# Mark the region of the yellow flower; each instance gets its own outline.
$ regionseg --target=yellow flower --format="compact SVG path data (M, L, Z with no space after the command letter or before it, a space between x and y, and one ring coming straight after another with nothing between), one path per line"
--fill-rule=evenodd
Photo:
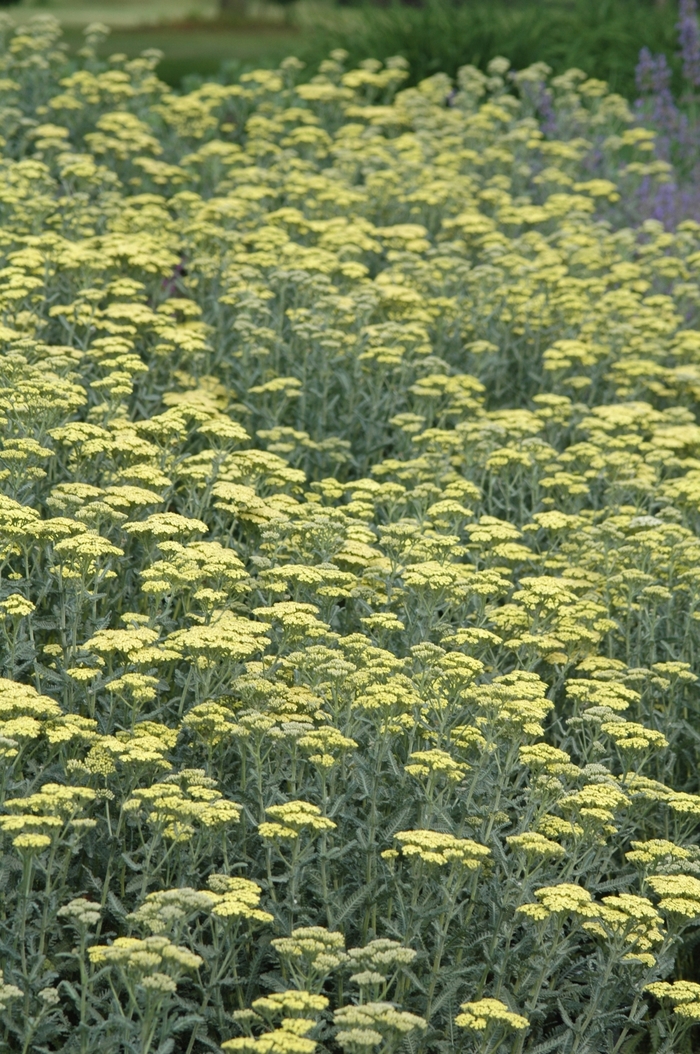
M296 840L302 832L308 829L313 833L335 829L337 824L327 818L322 816L319 808L311 803L296 800L287 802L281 805L268 807L265 811L272 818L272 822L263 822L258 825L258 830L262 838L270 840Z
M197 970L204 960L186 948L174 944L162 936L154 936L143 939L128 937L116 938L112 945L94 945L87 950L91 962L97 965L107 964L120 967L129 973L133 973L143 981L150 975L172 971L176 978L183 970ZM173 990L169 985L165 990Z
M317 1043L300 1035L290 1028L283 1027L266 1033L259 1037L241 1037L226 1041L221 1044L223 1050L235 1052L242 1054L313 1054L317 1047Z
M521 852L528 856L557 859L565 856L565 850L557 843L536 832L525 832L519 835L506 836L506 843L513 849Z
M51 838L44 834L32 832L27 832L15 836L12 841L13 846L19 849L35 849L40 850L48 847L51 843Z
M262 890L257 884L246 879L215 874L209 877L209 888L217 894L216 901L211 910L214 916L224 919L235 918L244 918L265 923L273 922L273 916L258 907Z
M700 880L691 876L681 874L652 876L648 880L649 887L660 897L659 908L667 913L689 919L693 919L700 916Z
M690 852L686 849L666 840L660 839L651 839L647 841L632 841L632 850L625 854L628 861L645 865L653 865L671 860L682 860L690 858Z
M289 965L292 971L302 972L316 976L326 976L346 961L345 942L342 933L327 930L322 927L314 926L294 929L290 937L274 939L271 943L277 952Z
M123 809L128 814L144 814L152 825L160 829L165 837L177 842L188 842L200 823L203 828L214 830L240 821L241 807L236 803L223 797L216 787L216 781L204 775L203 770L182 770L149 787L136 790L124 804Z
M530 1026L527 1018L510 1011L506 1004L499 1000L492 998L485 998L475 1002L468 1002L461 1005L462 1013L455 1018L455 1023L459 1027L474 1031L481 1032L485 1030L491 1025L501 1026L516 1031L522 1031Z
M491 855L490 850L468 839L459 839L452 835L428 830L400 831L394 837L400 844L403 855L409 858L416 858L432 866L443 866L449 864L457 864L471 871L478 870Z
M675 1015L686 1021L695 1022L700 1021L700 985L693 982L681 980L673 982L656 982L645 986L645 990L661 1001L668 1000L673 1007Z
M208 531L207 525L200 520L192 518L188 518L175 513L153 513L143 521L126 522L123 526L124 530L136 535L150 535L157 539L173 538L196 533L204 533Z
M0 604L0 610L6 617L13 618L24 618L32 614L35 610L35 606L30 600L19 594L11 594L7 599Z
M405 771L415 777L424 777L441 776L446 779L448 783L456 783L463 779L468 767L459 764L447 753L441 750L433 749L434 750L412 752L409 757L411 764L405 766Z
M311 1014L318 1015L328 1006L328 999L324 996L293 989L279 993L273 993L268 996L259 998L253 1002L252 1007L259 1015L272 1018L282 1015L293 1018Z
M416 1030L425 1031L427 1023L423 1018L408 1012L399 1010L390 1003L382 1002L366 1002L359 1006L344 1006L334 1012L334 1023L341 1027L335 1037L336 1042L345 1050L366 1050L381 1043L385 1037L389 1042L394 1037L401 1038Z
M580 916L584 918L597 915L597 909L589 892L580 886L569 883L562 883L558 885L540 888L534 892L539 904L524 904L517 908L516 912L538 921L542 921L553 915L559 914Z

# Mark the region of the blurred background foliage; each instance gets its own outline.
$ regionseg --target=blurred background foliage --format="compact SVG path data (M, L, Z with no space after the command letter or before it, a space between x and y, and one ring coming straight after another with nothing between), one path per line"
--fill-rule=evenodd
M642 46L667 56L675 77L679 77L675 23L679 16L675 0L469 0L289 0L285 3L268 0L6 0L0 0L17 22L43 11L61 19L71 48L81 47L83 27L96 19L112 26L112 34L101 50L136 55L145 48L159 47L166 55L160 67L160 77L177 87L187 78L219 76L226 80L253 66L274 66L290 52L302 57L311 73L332 48L342 46L349 52L350 62L399 54L409 59L413 83L440 70L453 75L462 64L471 63L483 69L495 55L506 55L516 69L544 60L558 73L574 66L610 83L613 89L633 98L635 94L635 65Z
M354 62L368 56L382 59L394 53L407 57L415 82L440 70L452 75L466 62L485 69L488 62L497 55L507 56L515 69L522 69L540 60L549 64L557 74L578 66L591 76L607 80L612 88L632 98L635 92L635 67L640 49L645 45L655 52L666 52L670 61L675 61L677 8L675 2L659 5L649 0L463 0L428 0L416 6L393 2L386 6L364 3L355 9L359 17L342 33L328 23L317 29L310 48L322 51L342 44Z

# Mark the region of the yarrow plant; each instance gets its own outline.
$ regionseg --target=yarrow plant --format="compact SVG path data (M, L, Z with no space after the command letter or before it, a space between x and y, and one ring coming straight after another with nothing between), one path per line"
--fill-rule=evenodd
M700 293L700 224L629 223L640 187L669 178L669 164L654 155L655 135L620 97L576 69L553 79L541 65L512 74L505 59L409 87L401 58L349 68L337 50L304 82L298 60L177 95L156 77L157 53L97 60L106 28L92 25L78 59L68 61L56 22L41 16L16 29L2 20L0 208L0 830L2 861L0 1047L7 1051L124 1054L444 1052L607 1054L697 1050L700 998L693 958L700 912L697 654L700 648Z

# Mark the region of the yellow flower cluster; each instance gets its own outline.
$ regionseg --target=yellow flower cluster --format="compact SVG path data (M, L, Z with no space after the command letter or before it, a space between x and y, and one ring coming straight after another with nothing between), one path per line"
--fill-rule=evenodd
M198 891L190 887L183 887L150 893L136 911L129 916L130 920L148 929L152 934L160 934L170 930L180 930L185 923L201 913L209 914L216 919L227 920L239 920L244 919L261 923L271 923L274 916L258 908L262 890L257 884L246 879L231 877L221 874L212 874L209 879L209 889Z
M518 913L537 921L544 921L554 915L572 915L585 918L596 916L598 907L594 904L590 893L580 886L569 883L562 883L557 885L538 889L535 894L539 903L535 904L523 904L517 909Z
M19 849L42 850L51 845L54 836L72 829L76 831L89 829L97 825L96 820L77 816L84 807L95 800L97 794L91 788L63 786L47 782L38 792L23 798L6 798L3 806L10 811L9 815L0 816L0 829L11 836L13 846Z
M466 772L466 768L460 765L445 751L434 749L433 750L412 752L410 756L411 764L405 766L405 771L416 777L433 777L440 776L449 782L457 782L463 778Z
M183 972L197 970L203 963L203 959L185 947L173 944L164 936L153 936L143 939L125 937L117 938L111 945L93 945L88 951L90 961L96 965L116 966L134 979L143 989L157 997L163 997L175 993L178 979Z
M342 1049L353 1052L372 1049L393 1036L403 1037L416 1030L425 1031L427 1024L424 1019L414 1014L396 1009L391 1003L381 1002L368 1002L358 1006L346 1006L334 1011L334 1023L340 1027L334 1038Z
M290 801L280 805L266 808L266 814L272 818L272 822L264 822L258 825L258 830L261 837L270 840L296 840L303 831L308 830L315 833L334 829L336 826L334 822L321 815L321 810L316 806L310 803L302 801Z
M222 1049L226 1051L237 1051L243 1054L312 1054L317 1048L316 1042L307 1038L305 1034L313 1027L314 1022L309 1023L303 1019L291 1019L284 1022L282 1026L258 1037L240 1037L225 1041L222 1045Z
M20 988L15 985L5 983L0 973L0 1009L4 1011L11 1000L22 997L23 993Z
M513 1012L500 1000L492 998L487 998L472 1002L468 1002L461 1005L461 1013L455 1018L455 1022L459 1027L474 1031L481 1032L487 1029L490 1025L503 1026L507 1029L521 1031L527 1028L529 1024L527 1018Z
M150 823L167 838L179 842L187 842L196 831L196 823L204 828L215 829L240 821L241 809L238 804L225 798L216 788L216 781L204 775L203 770L182 770L178 773L149 787L139 789L123 804L124 813L136 816L145 815Z
M470 839L460 839L448 833L443 833L427 830L399 831L395 836L401 847L402 854L409 859L416 859L428 864L439 867L450 864L457 864L471 871L477 870L492 855L487 847L478 844Z
M676 915L687 919L694 919L700 916L700 880L692 876L680 874L656 875L648 878L648 886L660 897L659 908L672 916Z
M682 980L673 982L656 982L646 986L646 990L660 1000L668 1000L673 1007L674 1014L688 1022L696 1022L700 1020L700 985L692 982Z
M328 973L345 961L345 941L342 932L331 932L321 927L302 927L293 931L290 937L274 939L272 943L278 954L293 963L301 963L319 973Z
M525 832L521 834L506 837L507 844L513 849L535 857L544 857L559 858L565 855L565 849L557 843L536 832Z

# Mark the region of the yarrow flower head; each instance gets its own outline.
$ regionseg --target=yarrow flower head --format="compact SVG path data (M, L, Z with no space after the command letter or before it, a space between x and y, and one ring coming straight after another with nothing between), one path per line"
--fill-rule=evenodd
M648 879L649 887L660 897L659 906L660 910L674 916L687 919L692 919L700 917L700 880L692 876L681 874L674 875L654 875Z
M700 985L689 981L681 980L673 982L656 982L645 986L645 990L662 1002L668 1002L672 1005L674 1014L681 1019L690 1023L700 1021Z
M12 1000L20 998L24 994L20 988L15 985L5 983L0 973L0 1010L5 1010Z
M313 833L320 833L327 830L335 829L336 823L321 815L321 810L313 804L303 801L291 801L281 805L268 807L265 814L271 817L271 822L264 822L258 825L258 830L261 837L273 841L295 841L304 830Z
M147 788L137 789L123 806L124 812L137 816L141 814L146 816L149 823L161 830L166 838L179 842L187 842L194 833L197 825L212 830L238 823L242 809L237 803L225 798L216 788L216 781L206 776L202 770L182 770Z
M469 839L460 839L447 833L424 830L398 832L395 836L401 847L402 854L407 858L419 860L431 866L459 865L471 871L479 869L491 855L490 850Z
M329 931L321 927L302 927L292 931L291 937L273 939L271 943L279 955L289 963L290 967L300 973L327 974L346 961L345 941L342 933Z
M486 998L473 1002L468 1002L461 1005L461 1013L454 1019L458 1027L475 1032L483 1032L491 1026L501 1026L507 1030L522 1031L528 1028L529 1023L527 1018L513 1012L502 1001L492 998Z
M589 892L580 886L569 883L562 883L558 885L540 888L534 892L539 904L524 904L516 909L518 913L537 921L543 921L554 915L572 915L576 917L585 918L597 915L597 908Z
M428 1024L422 1017L396 1008L393 1004L386 1002L368 1002L358 1006L346 1006L334 1011L334 1024L340 1027L334 1038L343 1050L351 1052L366 1050L379 1045L383 1041L399 1041L404 1037L415 1031L424 1032Z
M558 859L565 855L564 847L536 832L525 832L519 835L506 836L506 843L514 850L519 851L528 856L536 858L545 858Z
M152 936L144 939L125 937L117 938L111 945L94 945L87 950L91 962L96 965L112 965L133 976L148 989L150 987L165 994L174 991L176 980L183 972L197 970L203 963L202 958L186 948L172 943L164 936Z
M79 928L86 928L97 925L101 917L101 909L99 905L92 901L82 898L75 898L59 909L57 913L59 917L65 917L75 924Z
M427 778L440 776L450 783L455 783L463 779L467 771L467 767L456 762L447 752L436 749L424 751L418 751L411 753L410 758L411 764L405 766L405 771L415 777Z

